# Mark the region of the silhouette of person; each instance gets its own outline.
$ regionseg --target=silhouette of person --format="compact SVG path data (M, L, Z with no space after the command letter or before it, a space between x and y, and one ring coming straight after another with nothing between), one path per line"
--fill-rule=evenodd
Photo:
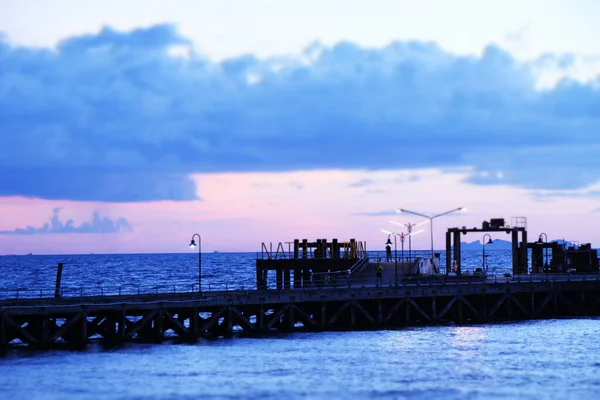
M391 262L392 260L392 252L391 247L390 245L386 245L386 254L387 262Z

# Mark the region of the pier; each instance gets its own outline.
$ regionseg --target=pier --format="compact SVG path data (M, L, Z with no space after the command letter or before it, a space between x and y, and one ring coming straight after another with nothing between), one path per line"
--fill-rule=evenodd
M256 262L256 283L255 287L165 293L77 294L65 295L57 280L56 293L25 297L17 292L0 299L0 350L4 353L13 346L27 346L33 348L84 348L91 342L114 344L126 342L160 342L173 339L185 341L239 335L259 336L275 332L311 332L349 330L399 329L403 327L448 324L477 324L507 321L600 315L600 278L597 254L588 244L574 248L553 244L527 243L526 238L515 247L514 270L523 273L501 277L482 274L453 274L448 270L432 275L410 274L417 260L386 262L382 280L374 280L378 260L370 260L365 243L357 241L293 240L287 251L281 242L274 252L271 245L264 244ZM554 260L545 267L536 259L530 268L523 265L523 248L534 249L536 255L546 248L554 248ZM569 255L575 255L569 273L554 272ZM452 228L447 237L464 229Z
M130 341L161 342L170 336L185 340L207 337L231 336L235 334L258 335L274 331L292 332L296 331L311 332L343 330L370 330L453 323L463 324L550 318L600 315L600 276L555 276L507 278L503 280L419 281L388 287L329 287L267 291L256 290L224 292L102 296L77 298L4 300L0 302L0 343L5 352L15 339L22 345L38 348L61 347L85 348L92 340L111 344Z

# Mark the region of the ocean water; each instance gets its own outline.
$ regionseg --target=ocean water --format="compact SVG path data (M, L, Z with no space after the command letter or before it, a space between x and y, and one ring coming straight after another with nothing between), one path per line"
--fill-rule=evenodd
M68 296L149 292L181 292L198 291L198 253L191 252L178 254L127 254L105 255L60 255L0 256L0 298L15 295L15 289L19 289L19 296L27 297L53 296L58 262L63 263L62 286L64 296ZM257 253L209 253L202 255L202 283L203 291L247 288L256 289L255 266ZM511 252L504 250L486 250L488 269L491 274L502 275L506 272L511 272ZM482 251L462 251L462 270L468 272L482 266ZM385 252L370 251L371 259L384 258ZM412 251L412 257L422 256L429 257L430 251ZM445 255L442 251L441 260L442 270L445 271ZM404 255L408 258L408 250ZM398 257L402 257L399 250Z
M0 399L99 399L386 399L600 399L600 319L582 318L471 326L446 326L363 332L336 332L279 334L262 338L201 339L191 344L168 342L158 345L130 344L117 348L105 348L98 344L91 345L87 351L45 351L13 350L0 361ZM197 254L153 255L15 256L0 257L0 288L53 289L57 262L64 262L63 282L66 287L106 288L123 286L126 282L145 288L158 285L183 287L197 281ZM203 256L203 277L207 284L252 280L255 254L237 253L216 253ZM489 257L490 269L502 274L504 262L510 262L510 252L498 253ZM464 258L464 266L474 268L481 264L481 252L473 252Z

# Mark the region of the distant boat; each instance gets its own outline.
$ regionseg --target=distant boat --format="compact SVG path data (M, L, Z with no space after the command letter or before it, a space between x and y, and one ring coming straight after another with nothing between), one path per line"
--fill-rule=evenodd
M219 251L215 251L217 250L213 251L213 253L219 253Z

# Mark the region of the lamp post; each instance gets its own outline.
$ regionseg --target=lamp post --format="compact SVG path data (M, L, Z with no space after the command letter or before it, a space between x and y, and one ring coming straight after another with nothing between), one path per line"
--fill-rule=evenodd
M406 227L408 232L408 236L409 240L409 262L410 262L412 255L411 241L412 229L417 226L425 224L431 222L428 220L415 224L409 223L407 224L401 223L394 221L389 221L392 223L397 225ZM420 232L423 230L419 230L421 231L415 232L415 234ZM403 235L402 240L405 239Z
M198 247L198 275L199 293L203 292L202 291L201 284L202 283L201 278L201 257L202 253L201 248L201 237L199 234L195 233L192 237L189 247L192 248ZM194 239L197 235L198 240L198 244L197 245Z
M431 251L431 258L433 263L434 255L433 229L433 220L436 218L458 211L462 211L466 209L465 207L461 207L454 209L432 216L430 216L416 212L400 208L396 210L399 213L406 213L411 214L425 218L429 220L430 224Z
M404 232L398 233L382 229L381 231L388 234L388 240L386 244L391 244L390 235L394 235L395 255L395 281L396 287L398 284L398 273L397 254L396 237L400 237L401 243L401 259L405 258L404 257L404 242L406 237L409 237L409 244L410 242L410 236L417 234L423 231L423 230L416 231L412 233L406 234Z
M541 244L543 243L544 245L544 254L545 252L544 259L544 269L547 270L548 266L548 256L547 254L548 250L546 245L547 243L547 234L545 233L541 233L538 238L538 240L537 242ZM544 237L544 240L542 240L542 237Z
M492 240L491 235L486 233L483 237L482 242L482 270L485 277L487 274L487 267L486 260L485 247L486 243L485 241L486 237L489 237L487 244L493 244Z
M397 255L397 243L396 236L398 235L393 234L394 238L394 249L395 269L395 284L396 288L398 284L398 274ZM388 234L386 245L391 245L390 234Z

